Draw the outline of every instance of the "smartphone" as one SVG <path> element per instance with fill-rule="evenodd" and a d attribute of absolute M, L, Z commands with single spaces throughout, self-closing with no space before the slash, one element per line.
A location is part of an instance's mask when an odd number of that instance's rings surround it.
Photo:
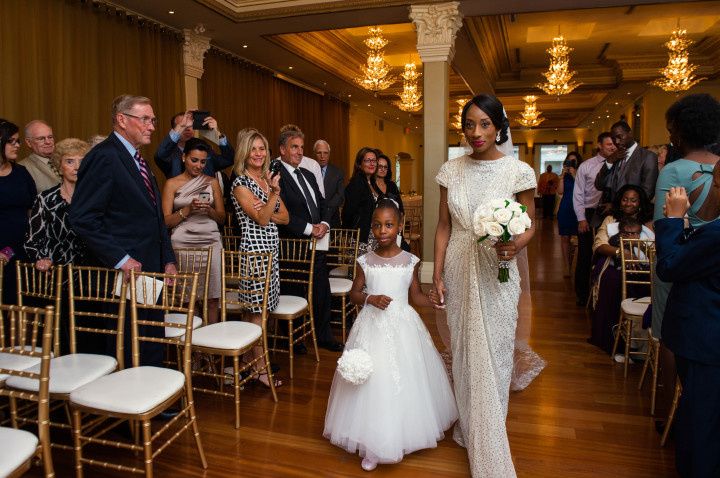
<path fill-rule="evenodd" d="M 269 168 L 271 173 L 271 177 L 278 175 L 282 166 L 281 161 L 276 158 L 272 160 L 271 160 Z"/>
<path fill-rule="evenodd" d="M 200 201 L 209 203 L 210 201 L 210 193 L 208 192 L 201 192 L 198 194 L 198 198 Z"/>
<path fill-rule="evenodd" d="M 197 110 L 192 112 L 193 118 L 193 129 L 198 130 L 208 130 L 209 128 L 208 126 L 203 124 L 203 123 L 208 116 L 210 116 L 210 111 L 205 111 Z"/>

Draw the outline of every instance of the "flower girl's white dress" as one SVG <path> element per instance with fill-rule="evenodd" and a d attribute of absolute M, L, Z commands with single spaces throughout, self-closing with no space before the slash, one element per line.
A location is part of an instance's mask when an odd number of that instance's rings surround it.
<path fill-rule="evenodd" d="M 408 453 L 425 448 L 433 448 L 457 419 L 457 410 L 453 394 L 443 362 L 433 343 L 429 333 L 417 313 L 408 303 L 408 293 L 415 265 L 420 261 L 416 256 L 403 251 L 395 257 L 386 259 L 370 252 L 360 257 L 358 262 L 365 274 L 367 293 L 371 295 L 385 295 L 394 299 L 384 311 L 369 305 L 365 306 L 359 314 L 348 337 L 345 350 L 361 348 L 369 354 L 373 362 L 373 373 L 364 384 L 354 385 L 344 380 L 336 370 L 331 390 L 325 421 L 324 436 L 334 444 L 352 453 L 359 451 L 361 456 L 371 458 L 380 463 L 397 463 Z"/>

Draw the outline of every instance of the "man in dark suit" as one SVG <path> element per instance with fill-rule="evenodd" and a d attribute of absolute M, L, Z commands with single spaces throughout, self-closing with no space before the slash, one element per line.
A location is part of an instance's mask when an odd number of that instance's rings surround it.
<path fill-rule="evenodd" d="M 610 203 L 614 199 L 617 193 L 624 185 L 631 184 L 642 187 L 651 201 L 654 196 L 658 173 L 658 163 L 656 154 L 644 148 L 640 147 L 634 139 L 632 131 L 628 124 L 624 121 L 618 121 L 611 127 L 611 133 L 617 149 L 616 155 L 620 158 L 613 164 L 611 173 L 609 175 L 607 184 L 610 190 Z"/>
<path fill-rule="evenodd" d="M 156 163 L 167 179 L 177 176 L 183 172 L 182 151 L 186 141 L 194 136 L 192 110 L 184 113 L 178 113 L 171 120 L 171 129 L 169 133 L 160 144 L 154 158 Z M 225 135 L 218 131 L 220 156 L 214 152 L 208 156 L 203 173 L 214 177 L 217 172 L 233 165 L 235 152 L 233 148 L 229 143 Z M 218 130 L 217 121 L 208 115 L 203 122 L 210 130 Z"/>
<path fill-rule="evenodd" d="M 289 213 L 289 224 L 278 226 L 280 236 L 291 238 L 322 238 L 330 231 L 328 211 L 314 175 L 309 171 L 299 166 L 303 156 L 304 134 L 297 129 L 288 129 L 281 132 L 279 139 L 280 157 L 284 166 L 280 169 L 281 197 Z M 330 327 L 331 299 L 328 270 L 324 251 L 316 251 L 313 284 L 313 312 L 318 345 L 332 351 L 341 351 L 344 346 L 335 340 Z"/>
<path fill-rule="evenodd" d="M 174 256 L 161 207 L 161 194 L 155 179 L 147 164 L 140 154 L 139 148 L 150 143 L 152 133 L 155 129 L 156 119 L 149 99 L 141 96 L 122 95 L 114 100 L 112 107 L 113 132 L 86 155 L 78 172 L 78 179 L 70 212 L 70 221 L 76 234 L 85 242 L 97 266 L 121 269 L 127 279 L 131 270 L 156 272 L 177 273 Z M 142 344 L 141 358 L 144 364 L 161 366 L 162 362 L 162 345 L 147 342 Z M 125 350 L 129 352 L 130 328 L 128 319 Z M 148 333 L 162 334 L 162 328 L 150 327 Z M 162 314 L 151 318 L 162 320 Z M 130 365 L 129 355 L 125 364 Z"/>
<path fill-rule="evenodd" d="M 685 188 L 671 188 L 666 197 L 666 217 L 655 222 L 657 254 L 657 273 L 661 280 L 673 283 L 667 302 L 662 325 L 663 343 L 674 353 L 679 377 L 682 385 L 682 393 L 675 425 L 676 467 L 681 477 L 720 477 L 720 345 L 720 232 L 720 220 L 716 220 L 695 230 L 684 231 L 684 217 L 689 205 Z"/>
<path fill-rule="evenodd" d="M 339 210 L 344 201 L 344 174 L 340 169 L 329 163 L 330 155 L 330 146 L 324 139 L 320 139 L 315 142 L 313 149 L 316 159 L 320 166 L 324 184 L 325 198 L 325 202 L 331 227 L 338 229 L 341 225 Z"/>

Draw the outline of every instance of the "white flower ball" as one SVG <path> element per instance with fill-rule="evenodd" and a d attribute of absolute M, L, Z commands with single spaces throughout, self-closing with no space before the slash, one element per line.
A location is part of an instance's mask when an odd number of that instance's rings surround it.
<path fill-rule="evenodd" d="M 491 208 L 495 209 L 500 208 L 505 208 L 506 206 L 506 200 L 504 199 L 493 199 L 495 200 L 491 200 L 489 204 Z"/>
<path fill-rule="evenodd" d="M 503 235 L 504 231 L 504 227 L 500 223 L 492 221 L 485 223 L 486 232 L 490 237 L 498 238 Z"/>
<path fill-rule="evenodd" d="M 527 212 L 523 213 L 519 216 L 519 219 L 521 219 L 526 228 L 530 228 L 532 226 L 532 222 L 531 219 L 527 213 Z"/>
<path fill-rule="evenodd" d="M 366 382 L 373 372 L 373 364 L 372 359 L 368 353 L 361 349 L 350 349 L 345 350 L 337 362 L 337 370 L 342 378 L 352 384 L 356 385 L 360 385 Z"/>
<path fill-rule="evenodd" d="M 493 215 L 493 219 L 502 225 L 507 225 L 513 216 L 513 212 L 506 208 L 502 208 L 494 211 Z"/>
<path fill-rule="evenodd" d="M 524 222 L 519 216 L 510 220 L 508 224 L 508 231 L 513 235 L 518 235 L 524 233 L 527 228 Z"/>

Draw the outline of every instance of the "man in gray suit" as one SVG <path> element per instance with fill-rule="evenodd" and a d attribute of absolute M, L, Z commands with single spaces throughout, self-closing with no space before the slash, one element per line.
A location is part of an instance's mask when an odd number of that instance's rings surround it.
<path fill-rule="evenodd" d="M 344 174 L 340 169 L 329 163 L 330 153 L 330 146 L 324 139 L 320 139 L 315 142 L 313 149 L 316 158 L 320 166 L 323 178 L 325 193 L 325 202 L 328 215 L 331 219 L 331 228 L 340 228 L 340 217 L 339 210 L 344 201 Z"/>
<path fill-rule="evenodd" d="M 617 149 L 618 160 L 613 164 L 612 169 L 607 179 L 610 192 L 610 202 L 614 199 L 618 191 L 626 184 L 633 184 L 643 188 L 650 200 L 654 197 L 655 187 L 658 176 L 657 154 L 639 146 L 635 140 L 631 129 L 627 122 L 621 120 L 615 123 L 611 129 L 612 137 Z"/>

